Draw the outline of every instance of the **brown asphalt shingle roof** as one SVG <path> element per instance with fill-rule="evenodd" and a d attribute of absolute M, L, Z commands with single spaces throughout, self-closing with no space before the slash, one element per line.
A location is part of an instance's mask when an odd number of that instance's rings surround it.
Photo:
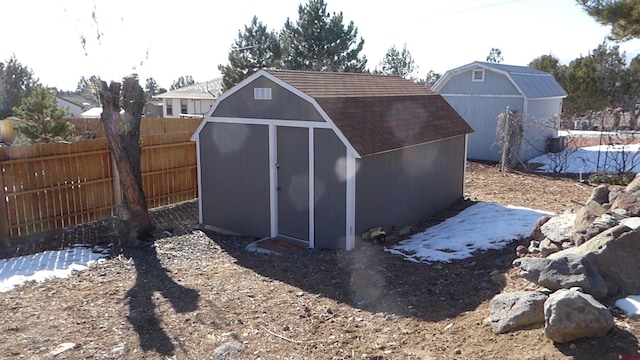
<path fill-rule="evenodd" d="M 418 84 L 398 76 L 346 73 L 268 70 L 269 73 L 315 99 L 359 154 L 363 156 L 429 142 L 473 132 L 471 128 L 457 112 L 438 94 Z"/>

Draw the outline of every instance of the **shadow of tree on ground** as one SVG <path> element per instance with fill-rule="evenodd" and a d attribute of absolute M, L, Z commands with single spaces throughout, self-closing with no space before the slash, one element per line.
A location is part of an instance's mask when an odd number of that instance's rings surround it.
<path fill-rule="evenodd" d="M 129 312 L 127 319 L 132 325 L 139 336 L 140 346 L 144 351 L 154 351 L 161 355 L 167 356 L 173 354 L 175 346 L 162 327 L 156 314 L 153 299 L 154 293 L 158 292 L 171 303 L 174 310 L 178 313 L 183 313 L 196 311 L 199 297 L 199 292 L 176 283 L 172 278 L 167 275 L 167 271 L 160 263 L 154 246 L 147 248 L 123 248 L 123 255 L 133 260 L 136 270 L 136 284 L 125 294 L 129 301 Z"/>

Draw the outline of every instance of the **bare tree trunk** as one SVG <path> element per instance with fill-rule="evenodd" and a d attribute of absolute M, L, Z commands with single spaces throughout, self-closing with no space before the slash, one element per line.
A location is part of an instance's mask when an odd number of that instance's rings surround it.
<path fill-rule="evenodd" d="M 100 97 L 103 109 L 101 120 L 104 126 L 106 137 L 113 157 L 120 176 L 123 199 L 122 209 L 117 213 L 125 226 L 125 241 L 130 242 L 126 245 L 134 246 L 139 245 L 138 240 L 149 237 L 154 228 L 147 208 L 145 196 L 142 187 L 141 165 L 140 130 L 141 116 L 144 104 L 144 92 L 135 76 L 131 76 L 124 79 L 124 87 L 119 83 L 111 81 L 109 88 L 105 81 L 100 81 Z M 124 116 L 120 117 L 121 97 L 125 111 Z"/>

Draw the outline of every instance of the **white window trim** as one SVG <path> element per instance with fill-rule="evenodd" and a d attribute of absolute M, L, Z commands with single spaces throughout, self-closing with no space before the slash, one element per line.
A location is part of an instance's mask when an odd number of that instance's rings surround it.
<path fill-rule="evenodd" d="M 472 72 L 472 82 L 483 82 L 485 78 L 485 70 L 483 69 L 473 69 Z M 481 79 L 477 79 L 476 76 L 476 72 L 480 72 L 482 74 Z"/>

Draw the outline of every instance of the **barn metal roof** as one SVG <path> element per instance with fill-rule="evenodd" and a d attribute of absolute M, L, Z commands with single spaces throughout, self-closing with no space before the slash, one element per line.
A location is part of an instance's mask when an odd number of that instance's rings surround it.
<path fill-rule="evenodd" d="M 449 77 L 455 74 L 475 68 L 487 69 L 505 74 L 521 92 L 526 97 L 530 99 L 534 99 L 560 97 L 566 97 L 567 93 L 560 85 L 551 74 L 525 66 L 519 66 L 488 62 L 481 62 L 478 61 L 447 71 L 437 83 L 432 87 L 436 91 L 443 86 Z"/>
<path fill-rule="evenodd" d="M 266 72 L 313 98 L 347 139 L 360 156 L 364 156 L 448 138 L 473 132 L 472 128 L 465 121 L 440 95 L 412 81 L 396 76 L 350 73 L 342 73 L 268 70 Z"/>

